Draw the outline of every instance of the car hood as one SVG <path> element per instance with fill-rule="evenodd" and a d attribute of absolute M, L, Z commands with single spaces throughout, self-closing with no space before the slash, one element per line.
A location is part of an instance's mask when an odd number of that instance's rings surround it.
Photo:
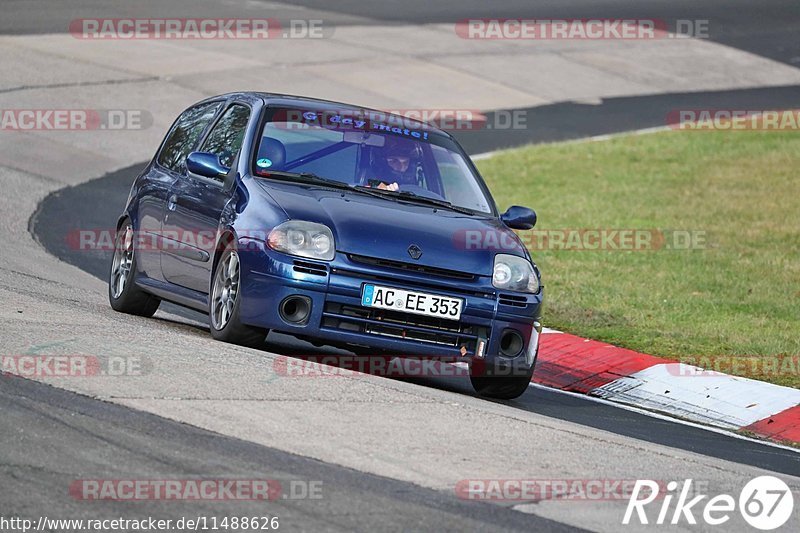
<path fill-rule="evenodd" d="M 466 215 L 445 209 L 424 205 L 393 201 L 361 194 L 307 185 L 259 181 L 259 183 L 285 212 L 290 219 L 313 221 L 327 225 L 333 231 L 337 252 L 415 264 L 487 276 L 492 274 L 494 255 L 499 252 L 527 256 L 515 234 L 497 218 Z M 408 250 L 414 244 L 423 252 L 418 259 L 414 260 Z"/>

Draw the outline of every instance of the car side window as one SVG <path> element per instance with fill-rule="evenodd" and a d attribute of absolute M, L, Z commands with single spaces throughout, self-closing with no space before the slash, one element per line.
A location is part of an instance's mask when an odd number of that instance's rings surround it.
<path fill-rule="evenodd" d="M 231 167 L 242 145 L 251 110 L 246 105 L 234 104 L 227 110 L 214 127 L 203 144 L 201 151 L 217 155 L 221 164 L 227 168 Z"/>
<path fill-rule="evenodd" d="M 180 116 L 166 140 L 157 160 L 160 165 L 179 173 L 185 169 L 185 160 L 206 127 L 214 117 L 221 104 L 219 101 L 193 107 L 187 110 Z"/>
<path fill-rule="evenodd" d="M 340 142 L 344 139 L 342 132 L 331 130 L 313 125 L 299 125 L 293 122 L 268 122 L 265 126 L 258 157 L 273 157 L 265 155 L 269 152 L 267 143 L 270 139 L 286 150 L 279 167 L 270 167 L 276 170 L 283 170 L 283 162 L 291 162 Z M 308 172 L 326 176 L 347 183 L 354 183 L 359 154 L 359 144 L 352 144 L 346 148 L 324 155 L 319 156 L 302 164 L 293 166 L 290 171 L 297 172 Z"/>

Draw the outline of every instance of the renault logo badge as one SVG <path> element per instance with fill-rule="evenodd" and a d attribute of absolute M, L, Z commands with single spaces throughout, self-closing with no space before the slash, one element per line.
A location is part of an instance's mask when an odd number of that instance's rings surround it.
<path fill-rule="evenodd" d="M 413 244 L 408 248 L 408 252 L 412 259 L 417 260 L 421 257 L 422 253 L 422 251 L 420 247 L 414 244 Z"/>

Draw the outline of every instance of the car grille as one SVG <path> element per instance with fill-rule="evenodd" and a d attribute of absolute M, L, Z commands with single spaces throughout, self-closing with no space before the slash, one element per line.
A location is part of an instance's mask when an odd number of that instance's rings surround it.
<path fill-rule="evenodd" d="M 459 322 L 398 311 L 369 308 L 331 302 L 327 302 L 323 311 L 322 327 L 415 341 L 422 343 L 450 346 L 467 350 L 464 354 L 474 354 L 478 338 L 488 339 L 491 329 Z"/>
<path fill-rule="evenodd" d="M 525 307 L 528 305 L 527 300 L 528 299 L 524 296 L 500 293 L 499 298 L 499 304 L 506 305 L 516 307 Z"/>
<path fill-rule="evenodd" d="M 296 272 L 312 275 L 325 277 L 328 273 L 327 266 L 311 262 L 297 260 L 293 260 L 293 270 Z"/>
<path fill-rule="evenodd" d="M 469 273 L 409 263 L 398 261 L 375 258 L 352 254 L 347 255 L 351 261 L 359 263 L 405 271 L 454 279 L 465 280 L 475 280 L 475 275 Z"/>

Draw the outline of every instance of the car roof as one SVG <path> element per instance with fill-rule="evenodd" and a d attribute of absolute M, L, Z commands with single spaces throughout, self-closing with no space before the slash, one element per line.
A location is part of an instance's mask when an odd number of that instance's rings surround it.
<path fill-rule="evenodd" d="M 205 100 L 212 100 L 236 98 L 249 99 L 259 99 L 268 105 L 291 107 L 301 105 L 313 105 L 320 111 L 340 111 L 344 110 L 358 112 L 376 113 L 397 119 L 408 123 L 412 123 L 426 130 L 452 138 L 448 132 L 423 121 L 377 109 L 339 102 L 309 97 L 276 93 L 260 92 L 233 92 L 212 97 Z"/>

